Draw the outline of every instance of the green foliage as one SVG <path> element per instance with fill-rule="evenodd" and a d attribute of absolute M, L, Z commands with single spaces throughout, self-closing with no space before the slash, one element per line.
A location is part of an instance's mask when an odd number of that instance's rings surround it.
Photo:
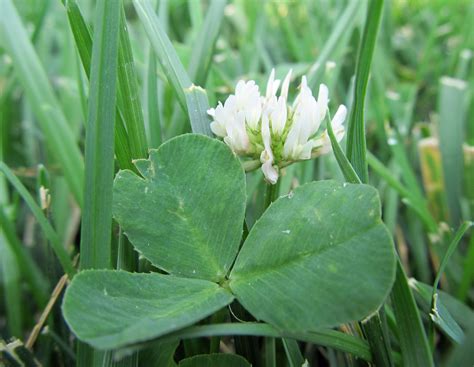
<path fill-rule="evenodd" d="M 138 251 L 160 269 L 175 275 L 219 281 L 223 279 L 230 268 L 239 246 L 245 207 L 245 177 L 239 162 L 229 149 L 222 143 L 209 138 L 193 135 L 185 135 L 164 143 L 159 149 L 151 151 L 149 160 L 137 160 L 135 163 L 143 179 L 130 171 L 120 171 L 117 175 L 114 187 L 114 216 Z"/>
<path fill-rule="evenodd" d="M 181 278 L 153 273 L 149 274 L 130 273 L 122 271 L 100 270 L 88 270 L 80 273 L 74 280 L 66 294 L 63 306 L 63 313 L 71 328 L 79 338 L 101 349 L 111 349 L 150 339 L 189 325 L 211 314 L 231 302 L 233 298 L 229 292 L 216 284 L 203 280 Z"/>
<path fill-rule="evenodd" d="M 273 324 L 283 330 L 315 330 L 319 328 L 335 326 L 345 322 L 360 319 L 376 311 L 387 295 L 394 279 L 395 261 L 390 237 L 380 218 L 380 205 L 376 190 L 364 185 L 345 185 L 330 181 L 308 183 L 273 203 L 251 230 L 230 274 L 230 287 L 245 307 L 257 318 Z M 350 306 L 339 301 L 346 297 L 351 300 Z M 276 309 L 272 308 L 273 303 L 280 306 Z"/>
<path fill-rule="evenodd" d="M 0 332 L 5 340 L 18 336 L 9 344 L 0 340 L 0 364 L 145 367 L 216 363 L 226 365 L 238 359 L 245 365 L 327 365 L 460 366 L 473 364 L 474 236 L 471 230 L 460 236 L 474 215 L 474 123 L 474 21 L 474 3 L 468 0 L 419 2 L 371 0 L 324 1 L 172 0 L 95 1 L 90 0 L 0 0 Z M 239 162 L 223 143 L 213 140 L 207 110 L 233 93 L 238 80 L 256 80 L 262 94 L 271 68 L 281 80 L 293 68 L 289 97 L 290 104 L 304 74 L 315 97 L 321 82 L 328 86 L 331 112 L 341 103 L 349 110 L 345 139 L 337 143 L 338 128 L 327 125 L 333 153 L 280 169 L 280 185 L 270 186 L 263 182 L 259 159 Z M 63 308 L 72 330 L 65 325 L 60 308 L 64 272 L 70 275 Z M 81 267 L 105 266 L 119 270 L 75 272 Z M 393 275 L 393 244 L 398 254 L 396 277 L 387 299 Z M 379 237 L 357 227 L 359 222 L 380 230 Z M 331 243 L 331 238 L 353 233 L 356 239 Z M 355 192 L 368 196 L 360 205 Z M 98 351 L 81 340 L 106 348 Z M 325 211 L 321 221 L 311 213 Z M 337 329 L 320 328 L 316 325 L 336 325 Z M 204 136 L 177 136 L 190 132 Z M 389 233 L 380 222 L 380 211 Z M 316 201 L 326 192 L 329 199 Z M 377 219 L 367 216 L 374 209 Z"/>
<path fill-rule="evenodd" d="M 115 348 L 156 337 L 199 320 L 231 302 L 234 295 L 254 316 L 288 332 L 313 331 L 360 319 L 377 310 L 389 292 L 394 278 L 395 263 L 391 239 L 380 218 L 380 205 L 376 190 L 365 185 L 347 185 L 329 181 L 307 184 L 275 202 L 251 230 L 227 280 L 226 276 L 238 249 L 244 212 L 245 186 L 243 171 L 235 156 L 224 144 L 200 135 L 184 135 L 166 142 L 157 150 L 151 152 L 149 160 L 139 160 L 135 163 L 143 179 L 128 170 L 119 172 L 115 181 L 114 200 L 115 217 L 137 250 L 156 266 L 173 275 L 133 274 L 121 272 L 83 272 L 73 280 L 64 300 L 64 315 L 71 328 L 79 338 L 100 349 Z M 338 301 L 346 296 L 351 299 L 350 306 Z M 174 276 L 205 279 L 198 282 Z M 327 302 L 341 307 L 326 308 Z M 205 297 L 210 303 L 200 304 Z"/>

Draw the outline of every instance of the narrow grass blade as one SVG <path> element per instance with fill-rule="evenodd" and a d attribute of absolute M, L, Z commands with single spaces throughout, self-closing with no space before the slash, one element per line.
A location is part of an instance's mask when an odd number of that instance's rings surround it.
<path fill-rule="evenodd" d="M 15 232 L 15 229 L 12 223 L 5 213 L 3 208 L 0 208 L 0 224 L 2 228 L 2 236 L 5 241 L 2 245 L 9 246 L 10 253 L 14 254 L 15 258 L 22 275 L 26 279 L 30 286 L 31 291 L 36 302 L 41 307 L 46 304 L 48 297 L 49 285 L 47 280 L 38 266 L 22 244 Z M 4 255 L 6 260 L 8 254 Z"/>
<path fill-rule="evenodd" d="M 63 113 L 42 65 L 30 41 L 26 30 L 11 0 L 0 1 L 0 42 L 12 59 L 18 77 L 37 117 L 49 148 L 60 165 L 71 191 L 80 207 L 83 201 L 83 180 L 84 170 L 82 157 L 74 136 Z"/>
<path fill-rule="evenodd" d="M 212 132 L 210 128 L 210 120 L 208 116 L 207 111 L 209 109 L 209 105 L 206 91 L 198 86 L 192 85 L 191 87 L 185 90 L 186 99 L 188 107 L 188 112 L 193 132 L 198 133 L 212 137 Z"/>
<path fill-rule="evenodd" d="M 184 91 L 192 85 L 191 81 L 186 71 L 174 49 L 172 44 L 165 32 L 162 25 L 151 4 L 148 0 L 134 0 L 133 3 L 150 41 L 157 56 L 160 64 L 166 75 L 171 86 L 176 93 L 180 104 L 184 111 L 187 111 L 186 97 Z"/>
<path fill-rule="evenodd" d="M 308 84 L 310 88 L 314 90 L 324 74 L 327 63 L 337 47 L 344 45 L 345 42 L 340 41 L 344 39 L 347 43 L 350 34 L 355 25 L 358 18 L 357 14 L 361 7 L 361 2 L 358 0 L 352 0 L 341 15 L 334 29 L 333 29 L 329 38 L 326 42 L 317 59 L 314 64 L 310 68 L 307 76 L 308 78 Z"/>
<path fill-rule="evenodd" d="M 290 367 L 300 367 L 304 365 L 305 360 L 302 354 L 299 346 L 297 341 L 293 339 L 283 338 L 282 341 L 287 357 L 289 364 Z"/>
<path fill-rule="evenodd" d="M 88 199 L 85 203 L 83 212 L 81 234 L 81 252 L 80 265 L 82 269 L 91 268 L 110 268 L 112 264 L 111 237 L 112 221 L 112 189 L 114 169 L 113 159 L 114 155 L 114 134 L 116 98 L 117 61 L 119 38 L 119 32 L 121 1 L 115 1 L 99 0 L 96 6 L 95 30 L 92 56 L 90 84 L 89 111 L 86 133 L 85 154 L 86 162 L 85 195 Z"/>
<path fill-rule="evenodd" d="M 72 278 L 76 271 L 68 254 L 62 245 L 59 237 L 51 225 L 34 199 L 20 181 L 6 165 L 2 162 L 0 162 L 0 170 L 14 187 L 26 203 L 32 212 L 44 233 L 45 236 L 49 241 L 65 273 L 72 279 Z"/>
<path fill-rule="evenodd" d="M 157 68 L 156 57 L 154 53 L 151 49 L 148 61 L 147 80 L 147 105 L 149 137 L 150 145 L 152 148 L 156 148 L 160 146 L 162 142 L 161 122 L 160 113 L 158 107 L 159 102 L 158 91 L 158 84 L 159 82 L 156 73 L 156 66 Z"/>
<path fill-rule="evenodd" d="M 148 152 L 143 114 L 139 94 L 137 73 L 136 73 L 132 51 L 127 27 L 127 23 L 124 10 L 122 5 L 120 20 L 119 38 L 118 63 L 118 77 L 117 100 L 123 115 L 123 119 L 126 125 L 131 153 L 133 159 L 146 158 Z"/>
<path fill-rule="evenodd" d="M 267 367 L 276 367 L 276 351 L 275 338 L 273 337 L 265 337 L 264 340 L 264 358 L 265 362 L 264 366 Z"/>
<path fill-rule="evenodd" d="M 440 290 L 437 292 L 438 296 L 438 303 L 445 311 L 453 321 L 460 325 L 462 329 L 468 329 L 470 321 L 474 321 L 474 311 L 467 305 L 458 299 L 446 292 Z M 433 288 L 431 285 L 420 282 L 413 278 L 409 278 L 409 282 L 410 288 L 414 290 L 417 296 L 416 299 L 423 310 L 429 313 L 432 296 Z"/>
<path fill-rule="evenodd" d="M 9 336 L 20 337 L 22 336 L 22 331 L 23 317 L 21 296 L 21 279 L 19 265 L 15 255 L 11 249 L 11 245 L 7 243 L 8 240 L 2 231 L 0 231 L 0 262 L 1 280 L 4 297 L 2 297 L 4 301 L 2 306 L 4 307 Z M 0 207 L 0 216 L 3 216 L 3 209 Z"/>
<path fill-rule="evenodd" d="M 224 9 L 226 4 L 226 0 L 213 0 L 210 4 L 204 22 L 194 43 L 191 54 L 190 62 L 188 68 L 188 73 L 190 78 L 196 85 L 204 87 L 211 62 L 215 44 L 222 22 L 224 14 Z M 199 2 L 191 0 L 190 3 L 197 3 Z"/>
<path fill-rule="evenodd" d="M 361 179 L 364 183 L 368 182 L 368 171 L 366 157 L 366 151 L 365 124 L 364 116 L 365 102 L 369 73 L 374 51 L 383 5 L 383 0 L 370 0 L 368 4 L 368 10 L 362 39 L 356 66 L 355 83 L 353 102 L 350 115 L 347 139 L 347 156 Z"/>
<path fill-rule="evenodd" d="M 201 2 L 192 0 L 188 0 L 187 2 L 188 4 L 189 14 L 193 28 L 194 29 L 195 29 L 201 26 L 203 19 L 202 3 Z"/>
<path fill-rule="evenodd" d="M 218 324 L 201 326 L 193 326 L 168 335 L 164 340 L 184 339 L 222 335 L 220 336 L 231 335 L 247 335 L 273 337 L 277 338 L 282 337 L 309 342 L 318 345 L 333 348 L 353 355 L 369 362 L 372 360 L 370 350 L 367 342 L 359 338 L 333 330 L 323 330 L 319 332 L 297 333 L 281 333 L 273 327 L 267 324 L 247 322 L 245 323 Z"/>
<path fill-rule="evenodd" d="M 455 323 L 449 322 L 451 319 L 442 316 L 439 303 L 438 302 L 438 296 L 437 291 L 441 277 L 447 265 L 449 260 L 456 249 L 465 232 L 474 224 L 470 222 L 463 222 L 458 229 L 441 260 L 432 289 L 431 303 L 430 316 L 433 322 L 434 323 L 440 325 L 443 329 L 447 330 L 448 335 L 454 339 L 454 340 L 459 339 L 456 332 Z M 433 324 L 430 324 L 430 339 L 432 344 L 432 348 L 434 348 L 434 331 Z"/>
<path fill-rule="evenodd" d="M 425 202 L 421 202 L 413 195 L 411 191 L 402 184 L 400 182 L 397 178 L 393 176 L 391 171 L 387 168 L 374 156 L 369 152 L 367 152 L 367 161 L 373 170 L 380 176 L 404 198 L 407 205 L 409 205 L 420 218 L 431 234 L 436 234 L 438 231 L 438 227 L 435 219 L 434 219 L 429 211 Z"/>
<path fill-rule="evenodd" d="M 92 53 L 92 37 L 90 31 L 75 0 L 68 0 L 65 5 L 70 25 L 81 60 L 85 72 L 88 78 L 90 78 L 90 74 Z M 133 158 L 130 146 L 128 133 L 126 129 L 123 115 L 119 108 L 117 108 L 116 116 L 115 137 L 115 152 L 119 167 L 123 169 L 129 169 L 135 172 L 135 167 L 132 163 Z"/>
<path fill-rule="evenodd" d="M 85 178 L 85 196 L 87 200 L 84 206 L 82 217 L 80 253 L 80 265 L 81 269 L 92 268 L 111 268 L 113 260 L 111 240 L 112 222 L 112 191 L 114 168 L 114 145 L 116 106 L 116 89 L 119 37 L 120 13 L 122 5 L 122 0 L 114 1 L 100 0 L 95 4 L 94 37 L 92 52 L 90 75 L 90 86 L 85 146 L 86 173 Z M 79 343 L 77 353 L 78 365 L 103 366 L 107 356 L 101 352 L 93 350 L 83 343 Z"/>
<path fill-rule="evenodd" d="M 474 222 L 467 222 L 462 223 L 456 232 L 448 247 L 444 256 L 443 257 L 439 266 L 435 280 L 433 284 L 433 298 L 437 290 L 441 277 L 450 258 L 456 249 L 460 241 L 466 232 L 470 227 L 474 225 Z"/>
<path fill-rule="evenodd" d="M 361 181 L 351 164 L 348 160 L 343 151 L 341 147 L 337 141 L 333 131 L 332 126 L 329 121 L 327 124 L 327 129 L 334 155 L 343 174 L 347 182 L 360 184 Z"/>
<path fill-rule="evenodd" d="M 384 0 L 370 0 L 367 6 L 367 12 L 363 35 L 359 50 L 356 67 L 354 92 L 352 105 L 349 122 L 347 140 L 347 157 L 361 182 L 368 183 L 368 168 L 366 156 L 366 145 L 364 111 L 369 73 L 372 61 Z M 386 328 L 386 324 L 382 313 L 378 312 L 373 317 L 361 325 L 368 339 L 374 359 L 375 364 L 382 366 L 392 366 L 393 362 L 391 354 L 390 342 Z"/>
<path fill-rule="evenodd" d="M 434 366 L 433 360 L 426 335 L 416 303 L 412 293 L 409 287 L 407 277 L 399 260 L 397 263 L 397 273 L 395 283 L 391 294 L 393 310 L 397 321 L 397 329 L 399 337 L 399 341 L 402 354 L 403 366 L 410 367 L 427 366 L 425 367 Z"/>
<path fill-rule="evenodd" d="M 459 344 L 464 340 L 464 334 L 461 328 L 453 318 L 444 305 L 439 299 L 437 292 L 433 298 L 432 307 L 430 313 L 430 317 L 434 324 L 438 326 L 449 338 Z"/>
<path fill-rule="evenodd" d="M 424 200 L 423 194 L 420 188 L 420 184 L 417 179 L 407 155 L 405 148 L 402 142 L 402 136 L 393 130 L 389 136 L 388 143 L 391 149 L 393 156 L 394 160 L 400 168 L 400 172 L 403 180 L 405 184 L 415 198 L 416 197 L 420 201 Z"/>
<path fill-rule="evenodd" d="M 444 77 L 440 79 L 440 91 L 438 103 L 439 119 L 438 129 L 443 171 L 449 212 L 450 223 L 455 226 L 459 224 L 461 220 L 461 212 L 460 201 L 462 189 L 463 173 L 463 153 L 462 148 L 463 144 L 464 122 L 466 114 L 468 93 L 468 87 L 467 83 L 461 80 Z"/>

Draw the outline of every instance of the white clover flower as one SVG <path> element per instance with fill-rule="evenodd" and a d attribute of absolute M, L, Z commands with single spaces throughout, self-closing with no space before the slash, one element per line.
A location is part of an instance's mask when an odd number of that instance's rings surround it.
<path fill-rule="evenodd" d="M 237 154 L 246 158 L 260 161 L 262 171 L 267 182 L 274 184 L 278 181 L 280 169 L 295 161 L 304 160 L 331 152 L 331 144 L 326 130 L 319 131 L 328 111 L 329 95 L 328 89 L 324 84 L 320 85 L 317 100 L 313 95 L 305 76 L 303 76 L 299 92 L 291 106 L 288 103 L 288 94 L 292 70 L 289 71 L 282 83 L 275 79 L 275 72 L 273 68 L 267 83 L 265 96 L 260 95 L 259 88 L 253 80 L 245 82 L 241 80 L 237 83 L 235 94 L 229 96 L 223 106 L 220 102 L 215 109 L 209 109 L 208 114 L 213 118 L 211 129 L 216 136 L 223 138 L 224 142 Z M 345 133 L 343 123 L 348 112 L 344 105 L 340 105 L 331 122 L 337 141 L 341 140 Z M 277 95 L 281 83 L 280 96 Z"/>
<path fill-rule="evenodd" d="M 276 183 L 278 179 L 278 172 L 273 165 L 274 159 L 273 153 L 271 147 L 271 136 L 269 122 L 268 118 L 265 114 L 262 118 L 262 127 L 261 129 L 264 148 L 260 156 L 260 160 L 262 164 L 262 170 L 266 179 L 272 184 Z"/>

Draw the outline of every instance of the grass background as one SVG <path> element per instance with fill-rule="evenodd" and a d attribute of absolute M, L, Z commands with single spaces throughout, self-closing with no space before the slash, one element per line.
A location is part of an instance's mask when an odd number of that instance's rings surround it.
<path fill-rule="evenodd" d="M 451 295 L 449 311 L 468 336 L 473 324 L 474 235 L 454 243 L 450 239 L 463 220 L 472 220 L 474 213 L 474 116 L 473 89 L 474 15 L 474 4 L 470 1 L 385 1 L 380 14 L 380 24 L 373 55 L 360 53 L 365 25 L 381 2 L 324 0 L 316 1 L 222 1 L 174 0 L 155 2 L 110 1 L 0 0 L 0 168 L 5 174 L 0 176 L 0 332 L 4 339 L 14 336 L 26 342 L 63 272 L 74 273 L 73 265 L 81 248 L 80 267 L 117 267 L 130 270 L 138 269 L 138 259 L 110 217 L 111 181 L 114 169 L 131 167 L 131 159 L 146 157 L 147 150 L 178 134 L 206 128 L 202 110 L 226 98 L 240 78 L 255 79 L 263 87 L 272 66 L 282 78 L 290 67 L 298 78 L 305 73 L 314 92 L 322 81 L 329 86 L 332 110 L 341 102 L 350 107 L 360 133 L 351 133 L 342 144 L 360 177 L 378 188 L 383 201 L 383 218 L 393 235 L 406 277 L 432 285 L 449 247 L 454 250 L 441 277 L 440 287 Z M 412 345 L 412 353 L 436 345 L 434 357 L 437 363 L 465 357 L 446 333 L 432 330 L 422 289 L 402 276 L 387 307 L 388 325 L 395 351 L 404 354 Z M 35 356 L 45 364 L 69 365 L 79 356 L 87 366 L 96 356 L 88 350 L 76 353 L 56 302 L 34 346 Z M 280 195 L 305 182 L 327 178 L 345 179 L 334 157 L 330 155 L 314 161 L 301 162 L 286 168 L 279 190 Z M 397 314 L 409 312 L 401 307 L 404 294 L 410 307 L 413 289 L 427 333 L 426 343 L 403 333 L 404 323 Z M 265 186 L 260 172 L 248 173 L 248 202 L 247 221 L 250 226 L 263 211 Z M 351 364 L 351 360 L 329 348 L 318 349 L 308 344 L 306 355 L 312 363 Z M 367 90 L 359 87 L 366 66 Z M 365 172 L 364 143 L 368 151 L 368 176 Z M 180 355 L 193 355 L 192 345 L 187 345 Z M 185 91 L 193 83 L 206 89 Z M 202 114 L 188 114 L 196 108 Z M 366 139 L 361 134 L 364 121 Z M 413 330 L 407 320 L 405 330 Z M 298 81 L 291 88 L 294 95 Z"/>

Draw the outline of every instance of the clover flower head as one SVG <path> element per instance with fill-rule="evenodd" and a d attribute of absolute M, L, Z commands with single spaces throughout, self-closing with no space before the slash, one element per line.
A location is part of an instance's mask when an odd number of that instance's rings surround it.
<path fill-rule="evenodd" d="M 288 102 L 288 94 L 292 71 L 290 70 L 282 82 L 275 78 L 275 71 L 273 68 L 267 83 L 265 95 L 261 95 L 257 84 L 253 80 L 247 81 L 240 80 L 235 89 L 235 94 L 229 96 L 223 105 L 220 101 L 217 107 L 209 109 L 208 113 L 213 119 L 210 126 L 213 133 L 220 138 L 239 156 L 260 161 L 262 171 L 267 182 L 274 184 L 278 181 L 280 169 L 296 161 L 305 160 L 313 158 L 331 151 L 331 143 L 326 130 L 321 131 L 320 127 L 326 116 L 328 110 L 329 92 L 326 85 L 321 83 L 316 100 L 304 75 L 298 93 L 291 106 Z M 340 105 L 331 122 L 337 141 L 341 141 L 345 133 L 343 124 L 348 111 L 344 105 Z"/>

